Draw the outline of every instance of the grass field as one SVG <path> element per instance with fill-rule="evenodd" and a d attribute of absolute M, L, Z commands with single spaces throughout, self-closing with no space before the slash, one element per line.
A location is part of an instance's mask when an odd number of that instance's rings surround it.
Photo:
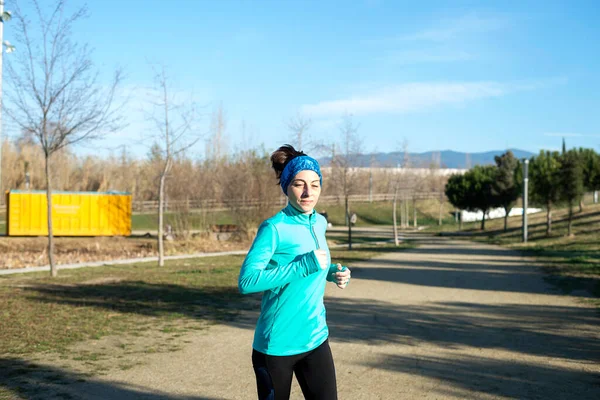
<path fill-rule="evenodd" d="M 350 213 L 357 213 L 357 221 L 356 226 L 393 225 L 393 202 L 363 202 L 350 204 Z M 419 200 L 416 204 L 418 225 L 438 225 L 439 204 L 436 200 Z M 344 208 L 343 204 L 318 207 L 319 211 L 326 210 L 328 214 L 329 220 L 335 226 L 345 225 Z M 454 219 L 450 213 L 453 209 L 448 203 L 442 204 L 443 223 L 455 226 Z M 412 202 L 409 202 L 409 213 L 410 225 L 413 226 L 413 207 Z M 400 223 L 400 204 L 398 201 L 397 208 L 397 222 Z"/>
<path fill-rule="evenodd" d="M 393 224 L 393 209 L 392 202 L 362 202 L 350 204 L 351 212 L 357 214 L 357 226 L 389 225 Z M 216 224 L 236 224 L 229 212 L 223 211 L 206 213 L 196 212 L 190 214 L 190 222 L 193 229 L 204 229 L 208 226 Z M 419 200 L 417 204 L 417 220 L 419 225 L 438 225 L 439 203 L 435 200 Z M 132 229 L 137 231 L 144 230 L 156 230 L 157 224 L 157 213 L 145 213 L 143 214 L 133 214 L 132 219 Z M 335 226 L 346 225 L 344 216 L 345 210 L 343 204 L 330 204 L 316 207 L 319 212 L 326 211 L 330 222 Z M 446 202 L 442 207 L 443 215 L 443 223 L 455 227 L 454 217 L 450 214 L 453 208 Z M 177 216 L 172 213 L 165 213 L 166 223 L 177 227 Z M 413 207 L 411 202 L 409 209 L 411 227 L 413 224 Z M 398 202 L 398 223 L 400 223 L 400 211 Z M 279 208 L 273 209 L 273 213 L 277 212 Z"/>
<path fill-rule="evenodd" d="M 175 334 L 196 329 L 204 329 L 207 324 L 234 319 L 241 309 L 258 307 L 256 296 L 241 296 L 237 289 L 237 277 L 243 256 L 223 256 L 217 257 L 169 261 L 164 268 L 157 267 L 155 263 L 142 263 L 125 266 L 112 266 L 61 271 L 57 279 L 48 278 L 47 273 L 0 276 L 0 354 L 18 355 L 49 351 L 57 352 L 67 357 L 66 347 L 81 340 L 98 339 L 107 335 L 136 335 L 149 330 Z M 397 247 L 380 245 L 357 248 L 351 251 L 332 250 L 332 259 L 347 265 L 357 261 L 369 259 L 382 251 L 401 251 L 409 246 Z"/>

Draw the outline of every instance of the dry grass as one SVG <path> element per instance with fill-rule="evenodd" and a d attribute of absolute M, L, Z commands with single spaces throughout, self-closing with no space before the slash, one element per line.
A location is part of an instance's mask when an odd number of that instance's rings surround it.
<path fill-rule="evenodd" d="M 157 244 L 155 238 L 141 237 L 94 237 L 84 238 L 57 237 L 55 243 L 55 258 L 58 264 L 66 264 L 93 261 L 108 261 L 118 259 L 139 258 L 157 256 Z M 22 267 L 47 265 L 47 238 L 41 237 L 11 237 L 1 236 L 0 241 L 0 269 L 22 268 Z M 208 235 L 192 237 L 188 240 L 165 241 L 165 251 L 167 255 L 236 250 L 248 248 L 248 242 L 237 240 L 219 241 Z"/>

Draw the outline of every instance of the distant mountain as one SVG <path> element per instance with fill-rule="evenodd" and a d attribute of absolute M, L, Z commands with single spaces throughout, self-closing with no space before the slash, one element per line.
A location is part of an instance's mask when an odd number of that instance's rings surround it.
<path fill-rule="evenodd" d="M 469 168 L 475 165 L 483 165 L 494 164 L 494 156 L 500 155 L 506 152 L 506 150 L 502 150 L 474 153 L 470 153 L 458 152 L 450 150 L 442 151 L 431 151 L 420 153 L 409 153 L 409 166 L 416 168 L 424 168 L 428 167 L 438 159 L 442 168 L 453 168 L 464 169 Z M 354 160 L 353 167 L 367 167 L 371 166 L 386 167 L 402 166 L 405 155 L 401 152 L 392 152 L 390 153 L 376 153 L 360 155 Z M 510 149 L 517 159 L 533 157 L 534 153 L 517 149 Z M 319 162 L 324 166 L 330 165 L 331 161 L 331 157 L 319 158 Z"/>

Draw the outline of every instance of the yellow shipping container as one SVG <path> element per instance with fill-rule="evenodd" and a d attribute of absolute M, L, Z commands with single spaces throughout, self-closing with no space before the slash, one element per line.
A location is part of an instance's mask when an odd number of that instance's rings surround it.
<path fill-rule="evenodd" d="M 131 195 L 127 193 L 115 192 L 53 192 L 52 197 L 52 207 L 53 231 L 55 236 L 129 236 L 131 232 Z M 7 236 L 48 236 L 47 219 L 47 208 L 46 191 L 24 191 L 12 190 L 7 193 Z"/>

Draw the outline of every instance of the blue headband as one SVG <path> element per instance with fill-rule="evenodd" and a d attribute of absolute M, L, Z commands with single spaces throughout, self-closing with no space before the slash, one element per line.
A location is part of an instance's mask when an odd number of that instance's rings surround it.
<path fill-rule="evenodd" d="M 298 172 L 305 170 L 310 170 L 315 172 L 319 175 L 321 186 L 322 184 L 322 176 L 318 162 L 314 159 L 308 156 L 299 156 L 289 161 L 282 172 L 280 178 L 280 184 L 283 191 L 287 196 L 287 188 L 291 182 Z"/>

